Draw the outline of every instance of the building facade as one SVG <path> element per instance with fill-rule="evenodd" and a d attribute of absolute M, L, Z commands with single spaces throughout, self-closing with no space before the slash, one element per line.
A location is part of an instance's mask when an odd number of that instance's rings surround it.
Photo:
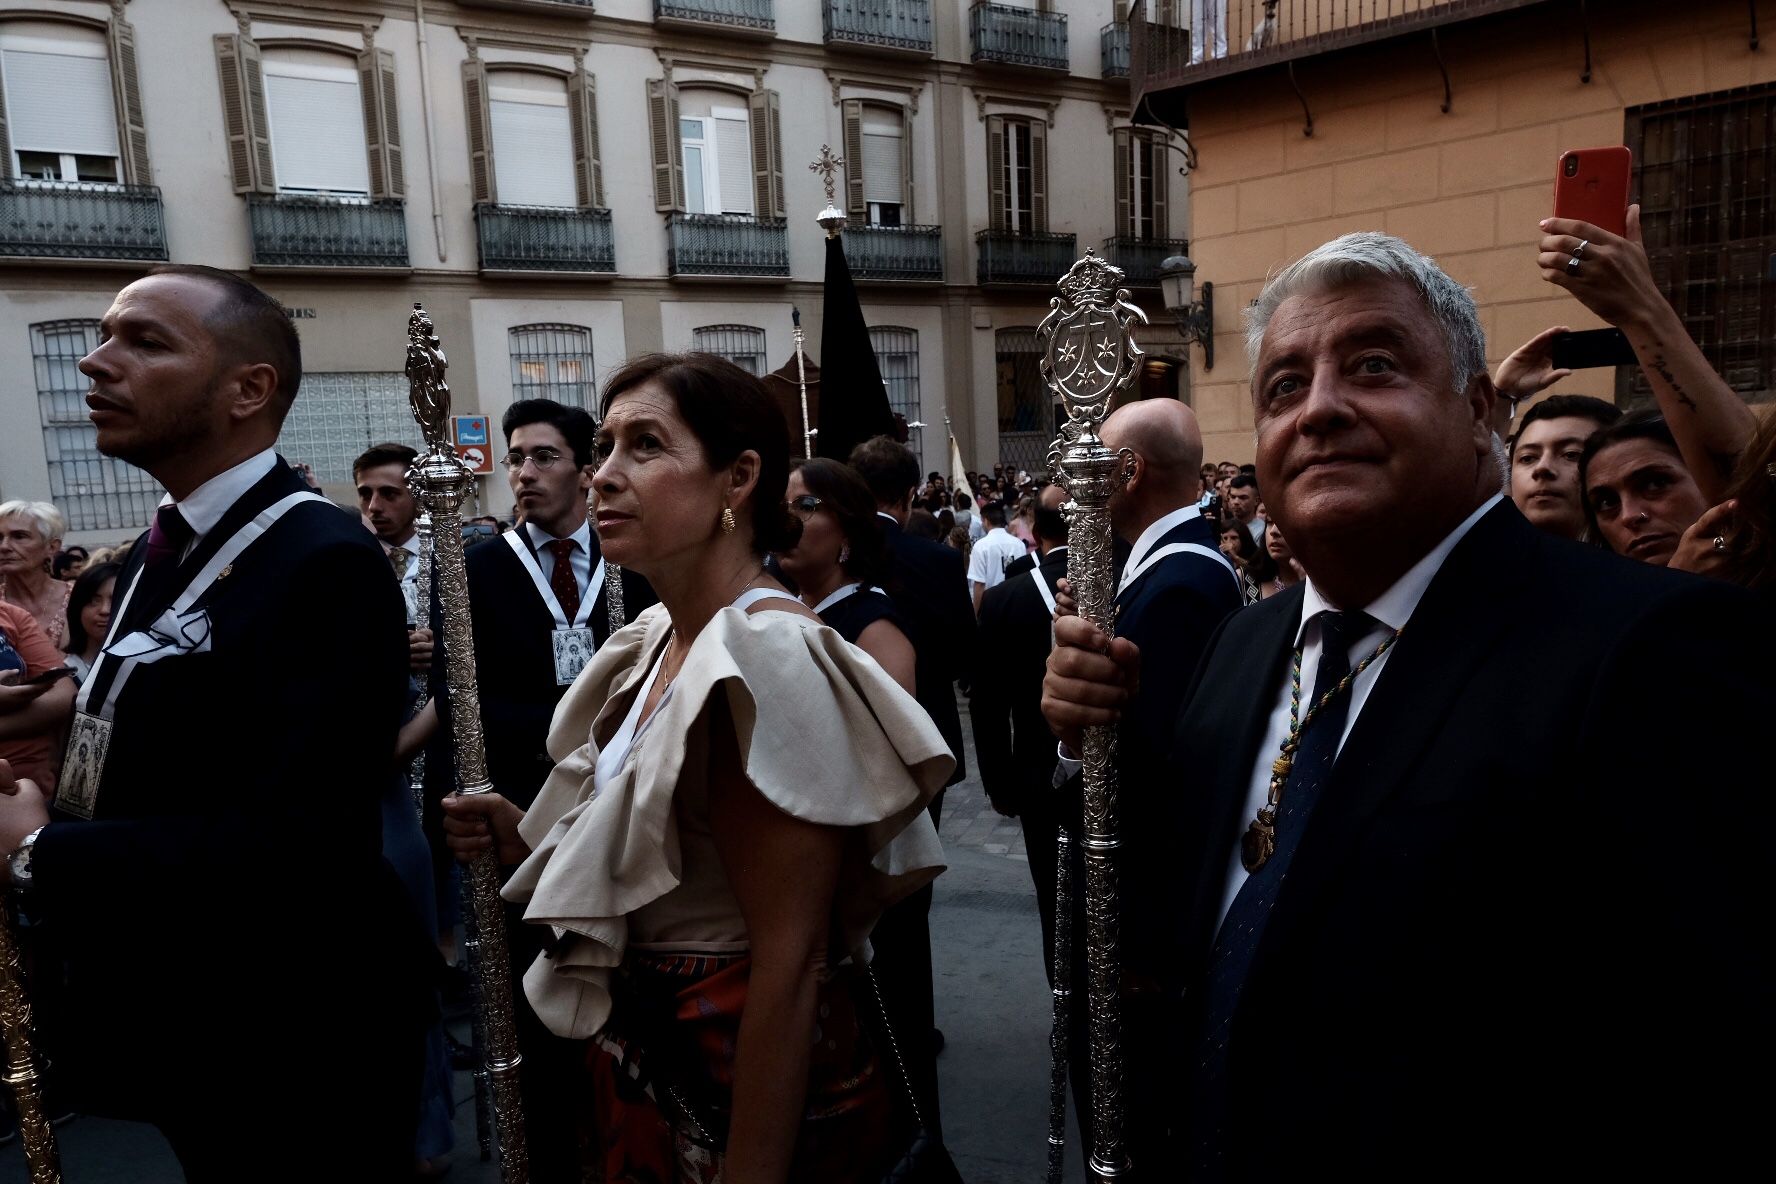
<path fill-rule="evenodd" d="M 1251 459 L 1252 416 L 1240 315 L 1276 269 L 1336 235 L 1364 229 L 1393 232 L 1432 256 L 1477 294 L 1493 363 L 1549 326 L 1599 327 L 1591 313 L 1540 277 L 1535 262 L 1539 220 L 1551 215 L 1556 161 L 1568 149 L 1625 144 L 1635 153 L 1632 199 L 1641 203 L 1646 245 L 1659 283 L 1722 376 L 1751 402 L 1776 399 L 1776 54 L 1759 36 L 1758 5 L 1731 0 L 1613 0 L 1608 5 L 1519 0 L 1141 0 L 1132 16 L 1131 83 L 1138 121 L 1186 131 L 1192 151 L 1190 239 L 1198 280 L 1214 283 L 1215 368 L 1208 372 L 1193 348 L 1195 401 L 1212 456 Z M 1553 389 L 1631 402 L 1647 396 L 1636 369 L 1582 371 Z M 1193 20 L 1210 32 L 1193 38 Z"/>
<path fill-rule="evenodd" d="M 1178 395 L 1184 345 L 1158 306 L 1157 264 L 1182 250 L 1188 207 L 1175 139 L 1129 123 L 1125 0 L 407 0 L 0 0 L 0 373 L 0 496 L 52 499 L 70 515 L 70 540 L 125 538 L 147 522 L 158 493 L 142 474 L 96 455 L 77 366 L 114 291 L 157 261 L 205 263 L 244 273 L 287 304 L 303 336 L 306 377 L 280 444 L 345 501 L 352 457 L 375 440 L 414 439 L 402 372 L 406 310 L 422 300 L 440 328 L 458 413 L 499 416 L 513 399 L 541 395 L 592 407 L 600 381 L 631 353 L 708 348 L 760 374 L 791 360 L 791 308 L 799 306 L 818 361 L 825 191 L 808 165 L 825 143 L 845 159 L 836 197 L 851 219 L 844 240 L 886 381 L 928 469 L 945 467 L 947 415 L 970 463 L 1037 466 L 1055 427 L 1033 336 L 1059 274 L 1090 246 L 1125 266 L 1153 319 L 1144 392 Z M 481 482 L 485 509 L 510 509 L 503 480 Z"/>

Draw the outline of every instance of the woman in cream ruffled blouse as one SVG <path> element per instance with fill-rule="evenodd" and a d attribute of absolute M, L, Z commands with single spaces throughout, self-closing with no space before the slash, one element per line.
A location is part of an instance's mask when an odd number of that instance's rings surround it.
<path fill-rule="evenodd" d="M 757 379 L 719 358 L 698 354 L 636 358 L 606 388 L 593 497 L 603 556 L 648 577 L 662 602 L 609 639 L 558 706 L 547 746 L 557 765 L 528 814 L 494 794 L 447 800 L 447 831 L 460 858 L 496 844 L 502 865 L 517 865 L 504 892 L 553 937 L 523 981 L 531 1006 L 558 1036 L 588 1039 L 596 1152 L 604 1178 L 727 1184 L 877 1178 L 896 1150 L 896 1083 L 863 1036 L 838 964 L 867 958 L 867 935 L 885 906 L 925 885 L 942 870 L 940 845 L 924 808 L 954 764 L 945 744 L 918 704 L 871 660 L 826 628 L 761 567 L 764 553 L 793 546 L 800 524 L 785 507 L 789 430 L 775 401 Z"/>

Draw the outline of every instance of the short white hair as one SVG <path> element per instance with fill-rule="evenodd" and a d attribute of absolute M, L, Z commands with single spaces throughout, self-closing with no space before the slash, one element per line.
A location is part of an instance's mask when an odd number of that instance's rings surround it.
<path fill-rule="evenodd" d="M 1332 291 L 1379 279 L 1398 279 L 1410 284 L 1442 331 L 1448 352 L 1454 391 L 1464 394 L 1474 377 L 1488 373 L 1484 333 L 1472 293 L 1445 273 L 1436 262 L 1397 237 L 1377 232 L 1356 232 L 1328 241 L 1272 277 L 1245 315 L 1246 342 L 1249 364 L 1255 371 L 1265 332 L 1277 308 L 1291 296 Z"/>
<path fill-rule="evenodd" d="M 65 519 L 57 507 L 48 502 L 19 500 L 10 500 L 0 504 L 0 522 L 16 517 L 28 520 L 46 542 L 60 539 L 65 531 Z"/>

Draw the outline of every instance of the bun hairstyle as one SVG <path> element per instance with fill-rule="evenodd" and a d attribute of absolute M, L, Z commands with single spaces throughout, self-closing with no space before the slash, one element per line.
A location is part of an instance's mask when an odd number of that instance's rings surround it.
<path fill-rule="evenodd" d="M 600 406 L 601 420 L 619 395 L 653 381 L 672 398 L 678 412 L 700 444 L 711 472 L 729 466 L 745 451 L 755 451 L 761 460 L 749 507 L 734 507 L 748 515 L 752 525 L 752 550 L 759 555 L 793 549 L 801 534 L 801 522 L 785 505 L 790 449 L 790 429 L 779 406 L 760 380 L 726 359 L 707 353 L 647 354 L 630 359 L 608 380 Z"/>

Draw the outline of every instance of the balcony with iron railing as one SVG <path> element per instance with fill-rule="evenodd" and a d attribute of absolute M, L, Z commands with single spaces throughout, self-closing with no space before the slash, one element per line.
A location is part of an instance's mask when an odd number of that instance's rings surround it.
<path fill-rule="evenodd" d="M 248 196 L 254 268 L 409 269 L 404 202 L 397 200 L 369 200 L 352 197 L 282 194 Z"/>
<path fill-rule="evenodd" d="M 843 244 L 847 263 L 853 276 L 861 281 L 900 282 L 939 281 L 943 280 L 943 248 L 941 227 L 933 225 L 885 226 L 859 225 L 847 227 L 843 232 Z"/>
<path fill-rule="evenodd" d="M 1182 0 L 1139 0 L 1130 15 L 1130 75 L 1136 103 L 1228 75 L 1431 30 L 1443 25 L 1547 3 L 1551 0 L 1277 0 L 1273 11 L 1267 11 L 1265 0 L 1226 0 L 1220 28 L 1190 29 L 1189 19 L 1193 6 Z M 1223 11 L 1218 5 L 1203 5 L 1210 15 Z"/>
<path fill-rule="evenodd" d="M 1159 287 L 1159 266 L 1168 257 L 1188 254 L 1188 241 L 1180 239 L 1154 239 L 1120 235 L 1105 239 L 1102 248 L 1103 258 L 1124 271 L 1126 285 L 1131 287 L 1154 288 Z"/>
<path fill-rule="evenodd" d="M 0 257 L 99 260 L 164 261 L 168 259 L 160 190 L 156 187 L 93 183 L 17 180 L 0 183 Z"/>
<path fill-rule="evenodd" d="M 729 33 L 767 37 L 775 35 L 773 0 L 653 0 L 656 24 L 691 26 L 706 29 L 717 27 Z"/>
<path fill-rule="evenodd" d="M 1125 78 L 1129 75 L 1130 35 L 1129 25 L 1121 20 L 1103 26 L 1100 32 L 1101 77 L 1105 79 Z"/>
<path fill-rule="evenodd" d="M 528 10 L 589 17 L 595 14 L 595 0 L 459 0 L 464 6 L 516 10 Z"/>
<path fill-rule="evenodd" d="M 899 51 L 930 55 L 934 49 L 930 0 L 824 0 L 823 15 L 824 40 L 828 45 L 873 50 Z"/>
<path fill-rule="evenodd" d="M 990 3 L 982 1 L 970 8 L 971 60 L 976 63 L 993 63 L 1065 71 L 1069 69 L 1067 15 Z"/>
<path fill-rule="evenodd" d="M 977 281 L 980 285 L 1025 284 L 1053 285 L 1075 262 L 1076 235 L 1070 233 L 1024 232 L 986 230 L 977 233 Z"/>
<path fill-rule="evenodd" d="M 789 278 L 787 221 L 740 214 L 710 214 L 674 212 L 669 217 L 668 274 L 674 277 L 726 277 Z"/>
<path fill-rule="evenodd" d="M 475 208 L 482 273 L 551 272 L 613 274 L 616 266 L 610 210 L 512 205 L 482 204 Z"/>

